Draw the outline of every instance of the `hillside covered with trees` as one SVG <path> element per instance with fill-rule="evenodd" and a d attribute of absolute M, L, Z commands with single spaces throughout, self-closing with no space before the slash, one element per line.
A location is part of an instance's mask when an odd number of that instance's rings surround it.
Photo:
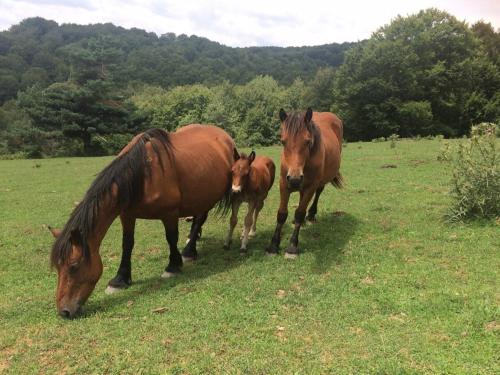
<path fill-rule="evenodd" d="M 181 125 L 193 122 L 214 123 L 224 128 L 243 146 L 275 144 L 278 140 L 277 110 L 281 107 L 291 110 L 312 106 L 315 110 L 336 112 L 344 119 L 346 139 L 351 140 L 367 140 L 395 133 L 405 137 L 440 134 L 451 137 L 467 134 L 471 125 L 483 121 L 499 122 L 500 118 L 500 34 L 489 24 L 481 21 L 471 26 L 442 11 L 429 9 L 406 17 L 399 17 L 374 32 L 370 39 L 362 42 L 291 48 L 268 47 L 232 48 L 195 36 L 167 34 L 160 36 L 137 29 L 127 30 L 110 24 L 88 25 L 62 25 L 39 18 L 27 19 L 0 35 L 0 153 L 35 157 L 39 156 L 114 153 L 128 141 L 132 134 L 153 126 L 174 130 Z"/>
<path fill-rule="evenodd" d="M 84 61 L 102 69 L 113 69 L 115 84 L 123 87 L 132 82 L 139 82 L 166 88 L 182 85 L 200 83 L 211 85 L 227 80 L 233 83 L 246 83 L 258 75 L 269 75 L 282 84 L 291 84 L 296 77 L 312 77 L 319 67 L 338 66 L 342 63 L 344 51 L 354 43 L 334 44 L 310 47 L 265 47 L 231 48 L 201 37 L 168 33 L 160 36 L 138 29 L 129 30 L 110 24 L 83 25 L 69 24 L 59 25 L 55 22 L 39 18 L 28 18 L 6 31 L 0 32 L 0 104 L 16 96 L 18 90 L 24 90 L 35 84 L 45 87 L 52 83 L 69 80 L 77 67 L 75 65 Z"/>

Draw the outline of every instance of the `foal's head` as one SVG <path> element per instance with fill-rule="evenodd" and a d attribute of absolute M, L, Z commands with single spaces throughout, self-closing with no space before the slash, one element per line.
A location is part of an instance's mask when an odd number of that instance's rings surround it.
<path fill-rule="evenodd" d="M 250 167 L 255 158 L 255 153 L 253 150 L 248 156 L 242 152 L 241 156 L 235 148 L 234 151 L 234 159 L 235 161 L 232 167 L 232 193 L 238 193 L 244 190 L 247 183 L 250 171 Z"/>
<path fill-rule="evenodd" d="M 286 176 L 288 188 L 292 190 L 299 190 L 302 186 L 304 178 L 304 167 L 309 158 L 316 150 L 320 140 L 320 133 L 316 126 L 312 120 L 313 112 L 309 107 L 306 112 L 295 112 L 288 114 L 281 108 L 279 114 L 281 125 L 281 141 L 283 145 L 282 163 L 287 169 L 287 174 Z"/>

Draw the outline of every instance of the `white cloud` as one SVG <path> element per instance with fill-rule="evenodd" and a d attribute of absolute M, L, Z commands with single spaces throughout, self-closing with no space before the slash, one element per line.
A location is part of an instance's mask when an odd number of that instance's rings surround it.
<path fill-rule="evenodd" d="M 285 46 L 315 45 L 334 42 L 353 41 L 367 38 L 379 27 L 387 23 L 399 14 L 406 15 L 428 7 L 434 7 L 445 10 L 458 17 L 472 23 L 480 19 L 490 22 L 497 28 L 500 23 L 500 2 L 489 0 L 477 0 L 473 2 L 464 0 L 417 0 L 413 1 L 395 0 L 366 1 L 354 0 L 333 1 L 305 0 L 298 1 L 270 0 L 258 0 L 248 1 L 226 0 L 209 1 L 205 0 L 145 0 L 15 0 L 0 0 L 0 29 L 6 29 L 28 17 L 39 16 L 62 23 L 77 23 L 82 24 L 110 22 L 128 28 L 135 27 L 161 34 L 168 32 L 200 35 L 230 46 L 270 45 Z"/>

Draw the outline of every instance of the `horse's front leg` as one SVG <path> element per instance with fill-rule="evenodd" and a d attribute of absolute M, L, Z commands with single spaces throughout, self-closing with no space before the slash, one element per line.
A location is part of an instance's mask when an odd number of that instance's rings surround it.
<path fill-rule="evenodd" d="M 238 219 L 238 214 L 239 208 L 241 204 L 241 201 L 235 199 L 232 204 L 232 214 L 230 220 L 230 224 L 228 232 L 227 237 L 224 244 L 224 249 L 229 249 L 232 241 L 232 237 L 234 230 L 235 226 L 237 225 Z"/>
<path fill-rule="evenodd" d="M 189 240 L 182 253 L 182 257 L 185 262 L 193 261 L 197 259 L 198 254 L 197 252 L 196 245 L 202 226 L 206 220 L 209 212 L 204 213 L 204 214 L 194 217 L 190 231 Z"/>
<path fill-rule="evenodd" d="M 131 273 L 131 256 L 134 245 L 134 237 L 136 218 L 127 216 L 121 213 L 120 218 L 122 226 L 122 255 L 119 268 L 115 277 L 109 281 L 108 285 L 105 291 L 107 294 L 111 294 L 117 291 L 128 288 L 132 284 Z"/>
<path fill-rule="evenodd" d="M 249 233 L 253 224 L 254 212 L 256 207 L 256 203 L 254 200 L 250 200 L 248 206 L 248 211 L 246 217 L 245 216 L 244 229 L 243 236 L 240 249 L 240 253 L 246 253 L 249 235 Z"/>
<path fill-rule="evenodd" d="M 249 237 L 251 238 L 255 236 L 256 230 L 256 224 L 258 216 L 260 212 L 263 207 L 265 198 L 261 199 L 258 199 L 254 212 L 253 220 L 253 224 L 251 229 L 249 233 Z"/>
<path fill-rule="evenodd" d="M 166 237 L 169 247 L 170 252 L 169 257 L 169 262 L 167 266 L 161 276 L 163 278 L 169 278 L 181 272 L 181 270 L 183 263 L 181 254 L 179 252 L 177 247 L 179 234 L 178 229 L 178 216 L 173 215 L 162 220 L 165 228 Z"/>
<path fill-rule="evenodd" d="M 293 233 L 290 240 L 290 245 L 287 249 L 285 253 L 285 258 L 296 258 L 299 252 L 298 243 L 299 234 L 301 226 L 303 223 L 305 218 L 307 207 L 310 201 L 313 196 L 315 191 L 315 187 L 307 187 L 302 193 L 300 197 L 300 201 L 298 206 L 295 212 L 294 223 L 295 225 Z"/>
<path fill-rule="evenodd" d="M 268 254 L 273 255 L 278 253 L 281 239 L 281 234 L 282 228 L 287 219 L 288 213 L 288 203 L 290 195 L 290 191 L 288 189 L 286 181 L 286 175 L 281 175 L 280 182 L 280 204 L 277 215 L 277 225 L 270 244 L 267 248 L 266 251 Z"/>

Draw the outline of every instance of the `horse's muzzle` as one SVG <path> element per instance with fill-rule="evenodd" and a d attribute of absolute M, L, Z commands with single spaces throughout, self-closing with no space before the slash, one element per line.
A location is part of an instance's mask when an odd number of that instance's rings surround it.
<path fill-rule="evenodd" d="M 301 188 L 303 183 L 304 177 L 305 176 L 301 175 L 298 177 L 292 177 L 289 175 L 287 175 L 287 184 L 289 189 L 293 191 L 301 190 L 299 189 Z"/>
<path fill-rule="evenodd" d="M 77 305 L 73 308 L 68 307 L 70 306 L 65 306 L 61 308 L 58 310 L 58 314 L 63 318 L 68 319 L 72 319 L 80 312 L 81 308 L 81 306 L 79 305 Z"/>

